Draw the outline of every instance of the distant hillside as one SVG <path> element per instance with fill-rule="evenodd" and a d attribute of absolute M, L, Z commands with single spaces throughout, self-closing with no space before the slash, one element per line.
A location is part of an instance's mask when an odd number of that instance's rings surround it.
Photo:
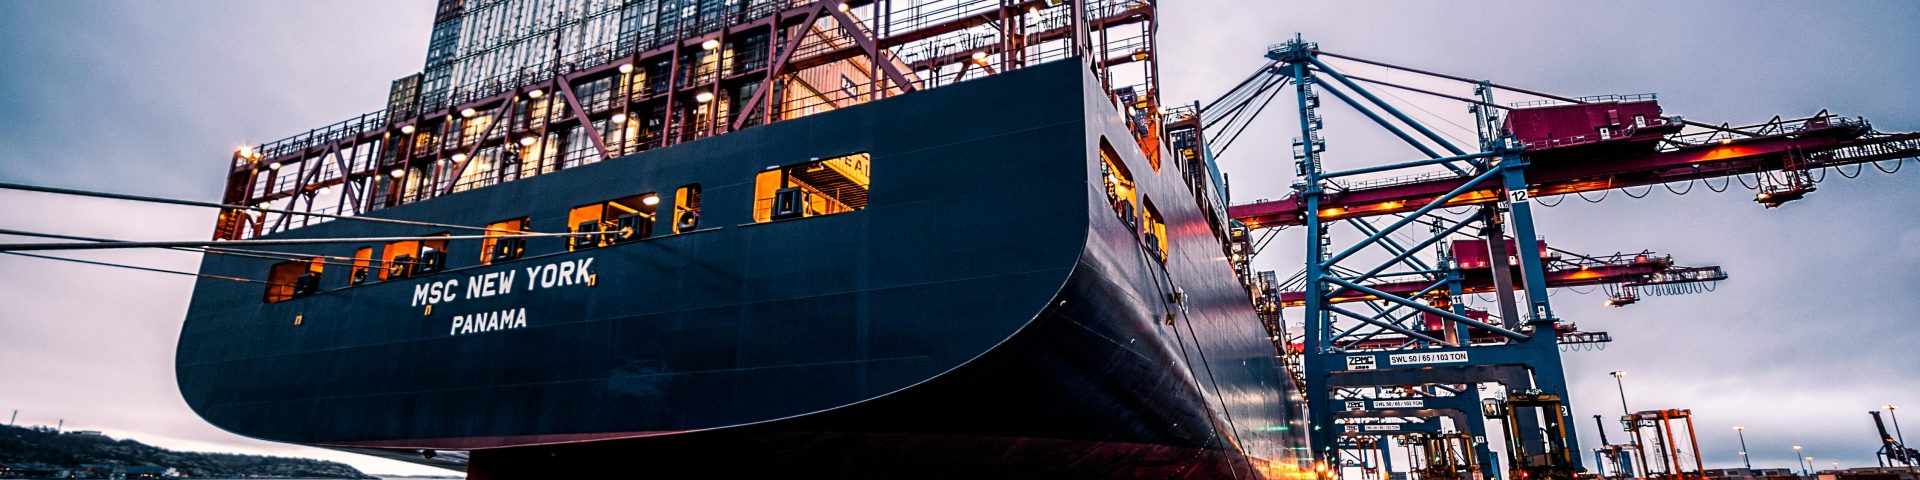
<path fill-rule="evenodd" d="M 41 464 L 64 468 L 75 468 L 87 465 L 144 466 L 176 469 L 180 475 L 195 478 L 239 478 L 246 477 L 375 479 L 350 466 L 336 462 L 309 459 L 232 454 L 185 452 L 172 451 L 126 439 L 117 440 L 101 435 L 57 433 L 50 430 L 0 426 L 0 464 Z"/>

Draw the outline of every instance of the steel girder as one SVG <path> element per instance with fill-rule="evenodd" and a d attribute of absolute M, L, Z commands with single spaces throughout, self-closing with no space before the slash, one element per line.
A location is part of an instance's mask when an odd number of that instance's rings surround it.
<path fill-rule="evenodd" d="M 1500 382 L 1510 391 L 1535 391 L 1567 397 L 1567 390 L 1541 252 L 1531 246 L 1535 233 L 1526 181 L 1527 162 L 1513 143 L 1500 138 L 1482 138 L 1481 152 L 1466 153 L 1318 59 L 1317 45 L 1297 40 L 1269 48 L 1275 74 L 1291 76 L 1300 128 L 1294 154 L 1301 181 L 1295 185 L 1295 197 L 1304 201 L 1306 241 L 1303 364 L 1311 428 L 1309 437 L 1317 459 L 1337 465 L 1341 456 L 1335 419 L 1342 401 L 1374 401 L 1355 396 L 1353 387 L 1406 387 L 1449 386 L 1478 404 L 1478 383 Z M 1320 133 L 1320 92 L 1327 92 L 1426 155 L 1428 159 L 1349 171 L 1326 172 L 1322 160 L 1325 145 Z M 1455 188 L 1392 216 L 1346 217 L 1339 208 L 1323 208 L 1345 188 L 1331 179 L 1364 173 L 1391 173 L 1440 165 L 1461 179 Z M 1487 238 L 1488 259 L 1512 258 L 1518 267 L 1518 280 L 1505 268 L 1493 268 L 1499 320 L 1484 321 L 1466 316 L 1458 271 L 1451 263 L 1436 265 L 1421 260 L 1420 254 L 1445 250 L 1447 238 Z M 1399 295 L 1366 287 L 1365 282 L 1388 277 L 1430 282 L 1413 295 Z M 1477 405 L 1463 406 L 1475 436 L 1484 439 L 1484 419 Z M 1476 346 L 1467 341 L 1477 329 L 1507 338 L 1507 343 Z M 1361 342 L 1383 338 L 1401 339 L 1397 347 L 1347 350 Z M 1529 453 L 1542 453 L 1552 443 L 1536 434 L 1522 436 Z M 1495 465 L 1484 441 L 1474 446 L 1482 465 Z M 1334 305 L 1336 296 L 1366 295 L 1371 300 Z M 1465 215 L 1446 211 L 1450 205 L 1473 205 Z M 1337 239 L 1332 230 L 1345 224 L 1353 229 Z M 1565 448 L 1578 452 L 1577 438 L 1565 438 Z M 1451 256 L 1434 253 L 1432 262 L 1451 262 Z M 1509 232 L 1519 248 L 1506 252 Z M 1428 227 L 1424 233 L 1412 233 L 1414 223 Z M 1435 331 L 1427 326 L 1434 318 L 1444 327 Z M 1364 237 L 1357 241 L 1335 242 L 1355 235 Z M 1429 293 L 1448 292 L 1436 302 Z M 1496 199 L 1477 198 L 1498 191 Z M 1539 422 L 1529 413 L 1521 421 Z"/>

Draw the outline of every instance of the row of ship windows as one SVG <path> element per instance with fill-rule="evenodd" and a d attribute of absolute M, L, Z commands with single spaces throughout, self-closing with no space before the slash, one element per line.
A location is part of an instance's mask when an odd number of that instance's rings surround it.
<path fill-rule="evenodd" d="M 767 169 L 756 175 L 752 221 L 759 223 L 843 213 L 864 209 L 868 205 L 870 155 L 864 152 Z M 566 237 L 566 251 L 576 251 L 653 238 L 663 202 L 659 194 L 650 192 L 570 208 L 566 222 L 569 233 L 582 234 Z M 405 240 L 385 243 L 376 263 L 372 246 L 359 247 L 349 261 L 346 286 L 354 286 L 376 281 L 389 281 L 437 273 L 447 268 L 448 240 Z M 328 257 L 280 262 L 270 267 L 264 301 L 272 303 L 319 293 Z M 516 234 L 530 230 L 530 216 L 488 223 L 479 251 L 479 266 L 520 259 L 527 254 L 526 238 Z M 692 183 L 675 190 L 668 226 L 673 234 L 693 232 L 700 228 L 701 185 Z M 448 231 L 425 236 L 449 236 Z"/>

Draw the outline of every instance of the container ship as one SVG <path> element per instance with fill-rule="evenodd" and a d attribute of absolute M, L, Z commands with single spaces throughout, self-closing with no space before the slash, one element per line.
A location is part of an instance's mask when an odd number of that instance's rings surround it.
<path fill-rule="evenodd" d="M 1239 267 L 1219 175 L 1191 136 L 1166 131 L 1182 114 L 1159 105 L 1153 2 L 1013 1 L 854 2 L 499 0 L 440 0 L 424 70 L 396 81 L 385 110 L 234 153 L 216 239 L 290 241 L 262 255 L 208 254 L 199 269 L 205 275 L 266 279 L 266 286 L 202 278 L 194 290 L 177 353 L 178 386 L 190 407 L 211 424 L 242 436 L 363 453 L 465 471 L 473 478 L 554 478 L 687 472 L 720 477 L 980 478 L 1306 478 L 1302 403 Z"/>

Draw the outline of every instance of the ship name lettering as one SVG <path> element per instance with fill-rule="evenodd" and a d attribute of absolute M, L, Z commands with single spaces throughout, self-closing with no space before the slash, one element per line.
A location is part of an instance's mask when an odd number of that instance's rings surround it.
<path fill-rule="evenodd" d="M 527 327 L 526 308 L 515 308 L 505 310 L 467 315 L 457 315 L 452 318 L 449 335 L 458 335 Z"/>
<path fill-rule="evenodd" d="M 465 279 L 465 293 L 462 297 L 462 281 L 458 279 L 425 282 L 414 286 L 411 305 L 415 307 L 453 302 L 462 299 L 477 299 L 513 293 L 519 271 L 509 270 L 473 275 Z M 529 267 L 524 268 L 527 280 L 524 290 L 528 290 L 590 284 L 592 257 Z"/>
<path fill-rule="evenodd" d="M 415 286 L 412 299 L 412 306 L 430 305 L 454 301 L 458 296 L 457 288 L 459 284 L 458 278 L 444 281 L 423 283 Z"/>
<path fill-rule="evenodd" d="M 527 290 L 574 285 L 584 285 L 588 283 L 590 274 L 590 268 L 593 258 L 581 259 L 527 268 L 528 277 Z"/>
<path fill-rule="evenodd" d="M 481 298 L 511 293 L 513 282 L 517 272 L 510 270 L 496 272 L 472 276 L 468 280 L 466 298 Z"/>

